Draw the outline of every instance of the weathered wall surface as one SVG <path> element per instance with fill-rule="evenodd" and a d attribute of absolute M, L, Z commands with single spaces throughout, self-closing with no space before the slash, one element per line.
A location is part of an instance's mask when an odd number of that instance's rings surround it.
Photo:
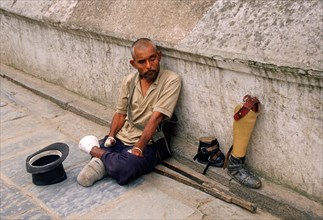
<path fill-rule="evenodd" d="M 227 151 L 232 142 L 233 109 L 246 93 L 257 96 L 262 103 L 262 113 L 258 119 L 248 151 L 248 164 L 264 176 L 304 192 L 316 198 L 323 199 L 322 124 L 322 69 L 322 1 L 258 1 L 217 1 L 213 0 L 197 1 L 166 0 L 162 1 L 139 0 L 135 1 L 83 1 L 79 0 L 65 1 L 38 0 L 40 1 L 1 0 L 1 62 L 12 66 L 54 83 L 113 108 L 116 102 L 117 93 L 122 77 L 133 71 L 129 63 L 130 56 L 129 47 L 134 39 L 141 37 L 149 37 L 156 41 L 164 55 L 162 65 L 179 73 L 183 80 L 183 88 L 176 112 L 180 120 L 178 136 L 196 144 L 199 137 L 209 135 L 218 137 L 223 151 Z"/>

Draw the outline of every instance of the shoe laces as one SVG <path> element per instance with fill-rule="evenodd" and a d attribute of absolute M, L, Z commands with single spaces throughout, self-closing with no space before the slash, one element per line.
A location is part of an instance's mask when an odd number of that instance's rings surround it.
<path fill-rule="evenodd" d="M 251 171 L 244 166 L 242 166 L 240 170 L 239 168 L 239 172 L 246 175 L 247 176 L 254 177 L 254 174 L 251 172 L 249 172 Z"/>

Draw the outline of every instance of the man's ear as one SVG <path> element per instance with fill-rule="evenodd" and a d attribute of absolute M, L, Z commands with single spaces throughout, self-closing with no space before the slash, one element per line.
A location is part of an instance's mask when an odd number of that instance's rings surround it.
<path fill-rule="evenodd" d="M 160 61 L 162 56 L 162 52 L 160 51 L 158 51 L 158 60 Z"/>
<path fill-rule="evenodd" d="M 136 65 L 134 60 L 130 60 L 130 64 L 135 68 L 136 68 Z"/>

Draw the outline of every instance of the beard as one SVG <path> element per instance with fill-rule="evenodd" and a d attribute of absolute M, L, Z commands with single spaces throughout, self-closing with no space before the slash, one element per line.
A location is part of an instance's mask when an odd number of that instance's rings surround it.
<path fill-rule="evenodd" d="M 140 74 L 142 77 L 143 78 L 147 80 L 148 81 L 154 81 L 157 77 L 159 72 L 159 68 L 156 70 L 150 70 Z"/>

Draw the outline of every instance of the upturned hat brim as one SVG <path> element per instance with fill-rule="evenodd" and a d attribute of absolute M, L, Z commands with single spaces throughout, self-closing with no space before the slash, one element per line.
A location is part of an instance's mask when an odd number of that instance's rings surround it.
<path fill-rule="evenodd" d="M 68 155 L 69 151 L 68 145 L 61 143 L 54 143 L 38 151 L 27 157 L 26 162 L 26 168 L 27 172 L 32 174 L 34 184 L 39 185 L 47 185 L 56 183 L 66 179 L 66 174 L 62 164 Z"/>

